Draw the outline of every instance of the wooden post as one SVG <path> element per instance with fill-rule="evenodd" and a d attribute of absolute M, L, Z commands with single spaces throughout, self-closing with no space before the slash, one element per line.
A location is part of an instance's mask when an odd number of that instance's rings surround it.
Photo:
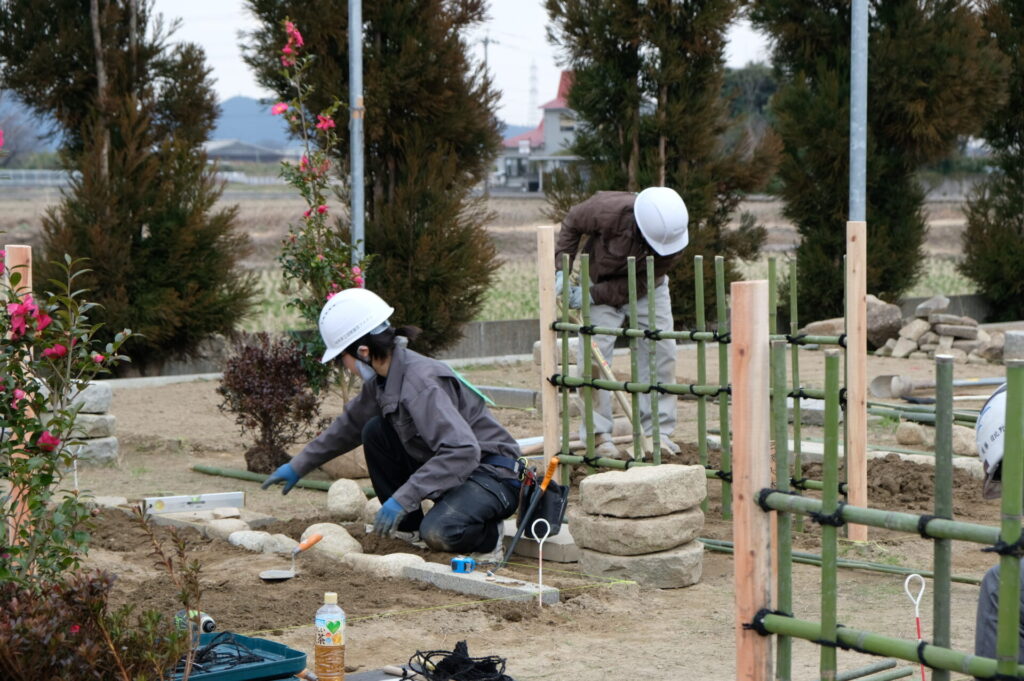
<path fill-rule="evenodd" d="M 736 660 L 736 679 L 743 681 L 768 681 L 772 675 L 772 639 L 743 626 L 752 622 L 759 609 L 771 608 L 772 586 L 771 516 L 758 506 L 756 501 L 759 490 L 771 486 L 769 431 L 769 371 L 768 286 L 766 281 L 733 282 L 731 288 L 732 310 L 730 357 L 732 367 L 733 435 L 732 495 L 734 519 L 735 560 L 734 565 Z"/>
<path fill-rule="evenodd" d="M 558 396 L 557 388 L 548 379 L 556 373 L 555 362 L 556 332 L 551 328 L 556 319 L 555 280 L 554 257 L 554 230 L 551 224 L 537 227 L 539 299 L 539 324 L 541 356 L 541 410 L 543 422 L 543 444 L 545 469 L 552 457 L 559 451 L 559 426 L 557 400 Z"/>
<path fill-rule="evenodd" d="M 32 292 L 32 258 L 31 247 L 26 245 L 7 245 L 3 248 L 5 252 L 4 265 L 8 273 L 19 273 L 21 278 L 15 290 L 21 299 Z M 25 491 L 19 487 L 12 487 L 9 497 L 12 508 L 8 529 L 8 543 L 13 544 L 17 541 L 18 529 L 29 518 L 29 510 L 24 497 Z M 22 457 L 26 455 L 20 451 L 15 451 L 13 456 Z"/>
<path fill-rule="evenodd" d="M 868 507 L 867 480 L 867 380 L 866 275 L 867 265 L 866 242 L 867 236 L 866 221 L 849 221 L 847 225 L 846 252 L 847 298 L 846 304 L 847 364 L 846 408 L 845 419 L 848 437 L 846 452 L 848 499 L 851 506 Z M 853 541 L 868 541 L 867 526 L 850 524 L 848 528 L 848 538 Z"/>

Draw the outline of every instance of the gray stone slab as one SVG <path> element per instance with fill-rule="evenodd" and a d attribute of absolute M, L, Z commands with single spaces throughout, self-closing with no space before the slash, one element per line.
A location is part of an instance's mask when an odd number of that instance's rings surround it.
<path fill-rule="evenodd" d="M 535 390 L 495 386 L 476 386 L 480 391 L 494 402 L 497 407 L 507 408 L 530 409 L 539 407 L 539 392 Z"/>
<path fill-rule="evenodd" d="M 118 462 L 119 446 L 116 436 L 83 440 L 79 445 L 72 445 L 74 452 L 80 463 L 95 465 L 113 465 Z"/>
<path fill-rule="evenodd" d="M 899 337 L 915 341 L 919 341 L 922 335 L 929 331 L 931 326 L 928 321 L 921 319 L 914 319 L 899 330 Z"/>
<path fill-rule="evenodd" d="M 949 307 L 950 303 L 950 299 L 945 296 L 940 295 L 936 295 L 918 304 L 914 311 L 915 317 L 926 318 L 931 314 L 945 312 Z"/>
<path fill-rule="evenodd" d="M 978 321 L 970 317 L 948 314 L 937 313 L 929 315 L 928 320 L 932 325 L 942 324 L 949 325 L 957 325 L 978 326 Z"/>
<path fill-rule="evenodd" d="M 110 414 L 96 414 L 78 413 L 75 418 L 72 433 L 73 438 L 101 438 L 115 436 L 116 418 Z M 48 423 L 51 415 L 48 413 L 43 416 L 42 422 Z"/>
<path fill-rule="evenodd" d="M 918 346 L 918 342 L 905 338 L 899 338 L 890 355 L 894 358 L 907 358 L 911 353 L 916 351 Z"/>
<path fill-rule="evenodd" d="M 83 389 L 74 394 L 72 401 L 72 406 L 79 407 L 79 413 L 96 414 L 103 414 L 109 411 L 112 398 L 112 392 L 111 387 L 107 384 L 96 382 L 91 382 Z"/>
<path fill-rule="evenodd" d="M 545 585 L 541 589 L 538 584 L 526 582 L 496 575 L 492 577 L 487 576 L 486 571 L 476 570 L 470 573 L 454 573 L 449 565 L 428 562 L 421 565 L 406 566 L 403 570 L 403 577 L 431 584 L 439 588 L 484 598 L 498 598 L 518 600 L 537 599 L 540 592 L 542 602 L 549 605 L 558 603 L 560 598 L 558 589 Z"/>
<path fill-rule="evenodd" d="M 978 330 L 978 326 L 963 325 L 937 324 L 933 326 L 933 330 L 941 336 L 952 336 L 956 338 L 960 338 L 972 340 L 977 338 Z"/>
<path fill-rule="evenodd" d="M 699 582 L 702 575 L 703 544 L 697 540 L 667 551 L 634 556 L 618 556 L 585 549 L 581 549 L 580 569 L 583 573 L 599 577 L 629 579 L 645 587 L 662 588 L 678 588 L 690 586 Z"/>
<path fill-rule="evenodd" d="M 661 552 L 690 543 L 698 537 L 704 525 L 704 513 L 697 507 L 685 511 L 648 518 L 616 518 L 585 513 L 576 508 L 569 509 L 568 518 L 575 532 L 575 540 L 580 548 L 621 556 L 631 556 Z"/>
<path fill-rule="evenodd" d="M 1007 330 L 1004 335 L 1004 341 L 1002 357 L 1004 361 L 1024 359 L 1024 331 L 1014 330 Z"/>
<path fill-rule="evenodd" d="M 632 518 L 657 516 L 684 510 L 695 507 L 707 496 L 707 481 L 704 468 L 699 466 L 670 465 L 630 468 L 625 471 L 610 471 L 588 476 L 580 483 L 580 499 L 583 510 L 589 513 Z"/>

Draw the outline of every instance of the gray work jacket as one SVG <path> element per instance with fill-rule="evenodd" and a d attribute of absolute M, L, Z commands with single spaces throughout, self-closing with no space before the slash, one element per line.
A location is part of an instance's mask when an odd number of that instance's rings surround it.
<path fill-rule="evenodd" d="M 1000 573 L 998 565 L 987 571 L 982 580 L 976 614 L 975 647 L 975 655 L 990 658 L 996 658 L 996 647 Z M 1018 663 L 1024 663 L 1024 588 L 1021 592 L 1020 610 L 1018 614 Z M 1024 563 L 1022 561 L 1018 578 L 1024 582 Z"/>
<path fill-rule="evenodd" d="M 481 455 L 496 454 L 518 459 L 521 453 L 515 440 L 493 417 L 483 400 L 458 379 L 447 365 L 399 345 L 394 349 L 385 385 L 381 389 L 376 381 L 365 382 L 359 394 L 346 405 L 343 413 L 291 460 L 292 466 L 300 476 L 329 460 L 360 445 L 364 425 L 374 416 L 386 418 L 405 445 L 407 453 L 422 466 L 392 496 L 408 512 L 415 510 L 423 499 L 436 499 L 464 482 L 480 466 L 500 479 L 515 478 L 511 469 L 481 463 Z"/>
<path fill-rule="evenodd" d="M 642 298 L 647 292 L 646 256 L 654 256 L 654 272 L 657 285 L 681 258 L 682 251 L 666 256 L 659 255 L 650 246 L 639 231 L 633 211 L 636 193 L 616 191 L 601 191 L 571 209 L 563 220 L 556 247 L 556 271 L 561 268 L 561 255 L 570 255 L 570 268 L 576 255 L 582 236 L 588 236 L 588 241 L 581 251 L 589 255 L 589 271 L 591 282 L 591 295 L 594 303 L 618 307 L 628 304 L 628 256 L 636 257 L 637 279 L 637 295 Z"/>

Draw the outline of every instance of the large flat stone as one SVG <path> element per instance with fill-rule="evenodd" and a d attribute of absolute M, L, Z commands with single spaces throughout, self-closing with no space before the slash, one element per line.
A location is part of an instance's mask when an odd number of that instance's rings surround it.
<path fill-rule="evenodd" d="M 929 315 L 928 320 L 932 325 L 944 324 L 945 325 L 957 325 L 978 326 L 978 321 L 970 317 L 961 316 L 949 314 L 936 313 Z"/>
<path fill-rule="evenodd" d="M 911 353 L 916 351 L 918 346 L 918 342 L 905 338 L 899 338 L 896 343 L 891 355 L 894 358 L 907 358 Z"/>
<path fill-rule="evenodd" d="M 952 446 L 954 454 L 964 456 L 977 456 L 978 452 L 976 444 L 975 432 L 973 428 L 957 425 L 953 425 L 952 429 Z"/>
<path fill-rule="evenodd" d="M 328 474 L 332 479 L 355 479 L 368 477 L 368 471 L 363 450 L 361 446 L 343 455 L 338 456 L 322 464 L 320 468 Z"/>
<path fill-rule="evenodd" d="M 423 565 L 426 561 L 419 555 L 404 553 L 395 553 L 383 555 L 379 555 L 356 553 L 350 553 L 343 558 L 342 562 L 356 570 L 374 577 L 403 577 L 403 573 L 406 567 Z"/>
<path fill-rule="evenodd" d="M 1003 357 L 1005 338 L 1005 333 L 998 331 L 994 331 L 990 336 L 989 340 L 985 342 L 983 346 L 976 351 L 978 355 L 989 361 L 1000 361 Z"/>
<path fill-rule="evenodd" d="M 918 304 L 915 310 L 915 316 L 921 318 L 927 318 L 934 313 L 942 313 L 946 311 L 950 304 L 950 299 L 942 295 L 936 295 Z"/>
<path fill-rule="evenodd" d="M 610 471 L 588 476 L 580 483 L 580 500 L 584 511 L 594 514 L 633 518 L 659 516 L 696 507 L 707 496 L 707 482 L 704 468 L 700 466 L 661 465 L 635 468 L 624 471 Z"/>
<path fill-rule="evenodd" d="M 403 577 L 428 583 L 442 589 L 487 598 L 518 600 L 536 600 L 540 593 L 542 602 L 551 605 L 559 602 L 559 590 L 545 584 L 542 589 L 537 584 L 495 575 L 488 578 L 486 571 L 478 570 L 468 573 L 456 573 L 451 570 L 451 566 L 437 563 L 426 562 L 420 565 L 408 565 L 403 570 Z"/>
<path fill-rule="evenodd" d="M 838 336 L 845 332 L 845 318 L 833 318 L 831 319 L 821 320 L 812 322 L 798 331 L 798 333 L 815 336 Z"/>
<path fill-rule="evenodd" d="M 78 413 L 75 418 L 71 436 L 81 439 L 111 437 L 115 434 L 116 418 L 111 414 L 94 414 Z M 45 424 L 49 422 L 51 415 L 48 413 L 43 415 L 42 422 Z"/>
<path fill-rule="evenodd" d="M 251 530 L 250 526 L 246 522 L 236 518 L 228 518 L 218 519 L 216 518 L 206 523 L 206 536 L 227 540 L 232 533 Z"/>
<path fill-rule="evenodd" d="M 272 535 L 264 531 L 244 530 L 231 533 L 228 537 L 228 541 L 232 544 L 253 552 L 264 552 L 269 544 L 273 541 Z"/>
<path fill-rule="evenodd" d="M 102 382 L 92 382 L 80 391 L 73 392 L 72 407 L 79 407 L 79 413 L 92 414 L 103 414 L 108 413 L 112 399 L 112 389 L 110 385 Z"/>
<path fill-rule="evenodd" d="M 359 520 L 366 505 L 366 496 L 358 483 L 350 479 L 339 479 L 332 483 L 327 494 L 327 508 L 330 514 L 343 522 L 350 522 Z"/>
<path fill-rule="evenodd" d="M 581 572 L 597 577 L 627 579 L 634 581 L 643 586 L 657 588 L 677 588 L 690 586 L 699 582 L 702 574 L 703 544 L 697 540 L 667 551 L 637 556 L 620 556 L 582 549 L 579 565 Z"/>
<path fill-rule="evenodd" d="M 883 301 L 872 295 L 868 295 L 866 299 L 866 316 L 867 340 L 871 347 L 876 348 L 884 346 L 887 339 L 899 336 L 902 323 L 902 314 L 899 306 Z"/>
<path fill-rule="evenodd" d="M 95 465 L 113 465 L 118 462 L 119 448 L 117 437 L 104 437 L 84 440 L 80 444 L 72 446 L 79 463 Z"/>
<path fill-rule="evenodd" d="M 323 534 L 323 539 L 308 550 L 340 559 L 351 553 L 362 553 L 361 544 L 356 540 L 341 526 L 331 523 L 320 523 L 309 526 L 302 534 L 300 540 L 304 541 L 315 533 Z"/>
<path fill-rule="evenodd" d="M 920 337 L 930 330 L 931 326 L 928 321 L 921 319 L 914 319 L 899 330 L 899 337 L 915 341 L 919 341 Z"/>
<path fill-rule="evenodd" d="M 971 340 L 976 339 L 978 334 L 978 326 L 963 325 L 937 324 L 933 326 L 933 330 L 941 336 L 952 336 L 956 338 L 961 338 Z"/>
<path fill-rule="evenodd" d="M 675 548 L 691 542 L 697 538 L 704 525 L 704 513 L 697 507 L 681 512 L 647 518 L 616 518 L 585 513 L 578 509 L 570 509 L 568 517 L 574 532 L 573 536 L 578 547 L 607 554 L 627 556 L 655 553 Z"/>

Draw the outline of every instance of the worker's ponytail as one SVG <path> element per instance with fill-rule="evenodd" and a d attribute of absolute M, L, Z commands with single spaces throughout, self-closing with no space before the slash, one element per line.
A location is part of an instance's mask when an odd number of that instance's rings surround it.
<path fill-rule="evenodd" d="M 420 328 L 413 326 L 404 326 L 396 328 L 389 326 L 385 329 L 377 333 L 365 335 L 354 342 L 346 349 L 346 353 L 356 356 L 356 350 L 363 345 L 368 348 L 371 359 L 383 360 L 389 357 L 393 352 L 398 343 L 404 344 L 415 339 L 421 332 Z"/>

